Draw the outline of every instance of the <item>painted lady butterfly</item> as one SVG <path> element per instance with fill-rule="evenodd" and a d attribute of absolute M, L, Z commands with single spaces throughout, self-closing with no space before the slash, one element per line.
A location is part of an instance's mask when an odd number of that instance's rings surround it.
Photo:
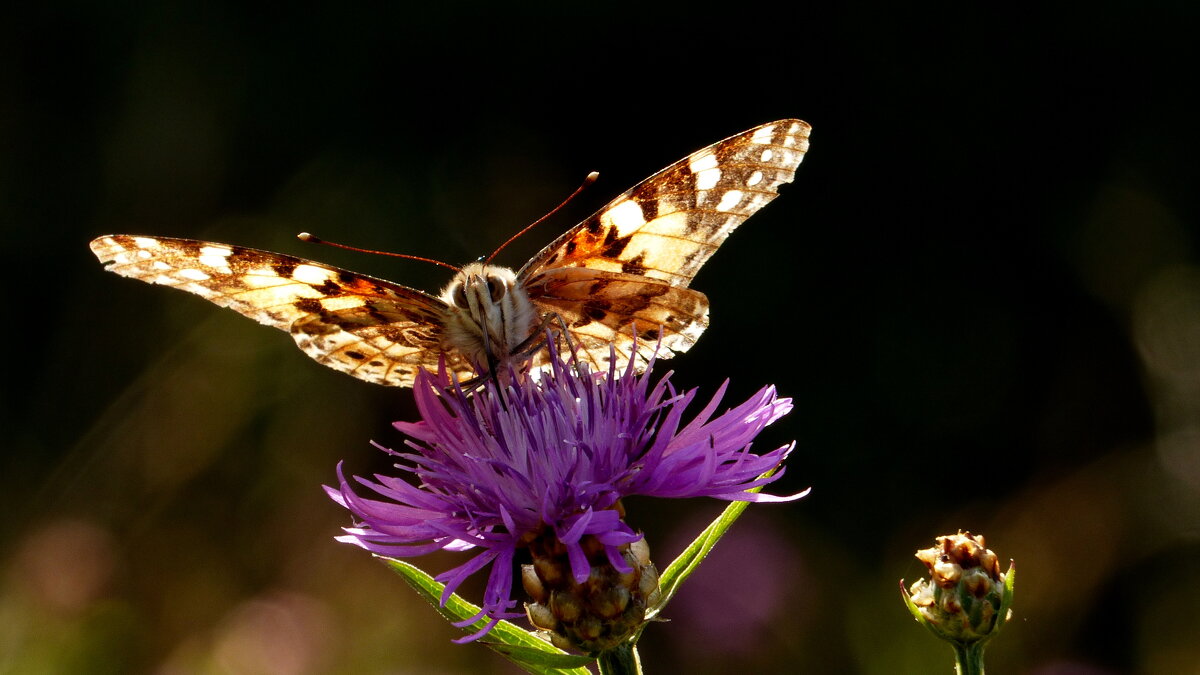
<path fill-rule="evenodd" d="M 537 366 L 548 357 L 545 349 L 528 349 L 549 317 L 561 318 L 582 358 L 604 369 L 614 344 L 619 366 L 650 353 L 661 340 L 660 358 L 689 349 L 708 324 L 707 296 L 687 287 L 699 269 L 738 225 L 777 196 L 778 186 L 790 182 L 808 147 L 810 125 L 800 120 L 782 120 L 755 127 L 696 152 L 643 181 L 552 242 L 518 271 L 479 262 L 464 266 L 438 297 L 384 280 L 287 255 L 217 243 L 154 236 L 106 235 L 91 241 L 91 249 L 108 270 L 121 275 L 184 290 L 291 334 L 299 347 L 318 362 L 367 381 L 385 385 L 411 386 L 418 368 L 435 368 L 443 355 L 450 371 L 463 378 L 527 357 Z"/>

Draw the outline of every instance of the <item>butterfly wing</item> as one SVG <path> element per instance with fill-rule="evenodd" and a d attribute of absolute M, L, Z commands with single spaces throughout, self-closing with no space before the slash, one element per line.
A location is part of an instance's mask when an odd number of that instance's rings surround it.
<path fill-rule="evenodd" d="M 436 368 L 443 353 L 451 370 L 463 376 L 472 375 L 472 368 L 455 352 L 442 352 L 442 318 L 445 306 L 441 300 L 411 288 L 315 262 L 272 252 L 196 240 L 109 234 L 90 242 L 91 250 L 109 271 L 125 276 L 190 292 L 221 306 L 228 307 L 263 324 L 289 332 L 302 350 L 319 362 L 363 380 L 392 386 L 411 386 L 417 367 Z"/>
<path fill-rule="evenodd" d="M 527 290 L 541 310 L 554 313 L 564 321 L 580 359 L 588 361 L 599 370 L 606 370 L 614 353 L 619 365 L 630 362 L 635 348 L 644 364 L 653 354 L 659 343 L 678 352 L 687 351 L 707 325 L 708 302 L 704 294 L 644 276 L 584 268 L 563 267 L 541 271 Z M 546 351 L 534 355 L 534 365 L 541 365 L 549 358 Z M 636 334 L 638 338 L 636 348 L 631 336 Z"/>
<path fill-rule="evenodd" d="M 573 336 L 593 362 L 607 361 L 609 344 L 615 344 L 622 363 L 628 361 L 635 330 L 642 339 L 658 338 L 667 349 L 660 356 L 686 351 L 707 325 L 707 300 L 703 294 L 687 289 L 696 273 L 736 227 L 776 197 L 780 185 L 791 182 L 808 146 L 810 126 L 801 120 L 782 120 L 755 127 L 696 152 L 643 181 L 555 240 L 521 269 L 518 276 L 539 308 L 563 315 Z"/>

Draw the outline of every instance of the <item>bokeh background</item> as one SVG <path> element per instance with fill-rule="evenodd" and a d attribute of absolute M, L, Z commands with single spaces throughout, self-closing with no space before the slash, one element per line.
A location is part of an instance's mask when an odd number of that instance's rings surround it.
<path fill-rule="evenodd" d="M 732 401 L 772 382 L 797 405 L 758 441 L 763 448 L 799 442 L 779 491 L 814 490 L 800 503 L 753 507 L 642 643 L 650 672 L 949 673 L 951 656 L 906 615 L 896 584 L 924 573 L 912 552 L 959 528 L 985 533 L 990 546 L 1021 569 L 1015 619 L 988 652 L 995 673 L 1200 673 L 1200 275 L 1197 223 L 1196 4 L 1094 3 L 1063 10 L 994 4 L 852 8 L 831 4 L 664 5 L 494 8 L 345 2 L 310 11 L 186 0 L 169 3 L 57 3 L 9 9 L 0 29 L 0 193 L 5 369 L 0 419 L 0 673 L 515 673 L 512 666 L 481 647 L 452 645 L 456 633 L 365 552 L 332 541 L 349 516 L 321 493 L 340 459 L 356 474 L 388 468 L 369 440 L 398 445 L 390 420 L 414 418 L 410 392 L 370 386 L 312 363 L 282 335 L 193 297 L 105 274 L 85 245 L 94 236 L 117 231 L 202 238 L 293 253 L 433 290 L 447 280 L 442 268 L 303 245 L 295 232 L 460 263 L 489 252 L 599 169 L 601 182 L 501 256 L 513 267 L 620 191 L 692 150 L 762 122 L 795 115 L 813 124 L 812 150 L 784 195 L 735 234 L 694 281 L 712 300 L 712 325 L 694 350 L 671 363 L 677 383 L 710 391 L 729 377 Z M 723 506 L 713 501 L 630 501 L 629 512 L 663 565 Z M 449 554 L 419 561 L 434 573 L 456 563 Z"/>

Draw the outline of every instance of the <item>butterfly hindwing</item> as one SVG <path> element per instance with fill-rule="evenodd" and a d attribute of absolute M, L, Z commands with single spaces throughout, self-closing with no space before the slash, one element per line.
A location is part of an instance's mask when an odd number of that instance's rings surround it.
<path fill-rule="evenodd" d="M 93 252 L 109 270 L 121 275 L 190 292 L 262 323 L 291 333 L 299 346 L 317 361 L 366 381 L 410 387 L 417 366 L 436 367 L 440 353 L 442 301 L 427 294 L 393 283 L 308 260 L 260 250 L 195 240 L 110 234 L 91 242 Z M 452 369 L 461 370 L 460 365 L 452 359 Z"/>
<path fill-rule="evenodd" d="M 603 370 L 610 360 L 610 344 L 615 346 L 619 367 L 629 361 L 633 347 L 631 337 L 636 334 L 638 341 L 637 350 L 645 363 L 659 345 L 677 352 L 687 351 L 707 325 L 708 302 L 703 293 L 644 276 L 578 267 L 565 267 L 540 271 L 530 281 L 526 288 L 542 310 L 554 313 L 562 319 L 582 357 Z"/>
<path fill-rule="evenodd" d="M 405 310 L 398 310 L 394 303 L 367 300 L 362 307 L 333 310 L 318 309 L 293 323 L 290 332 L 299 347 L 317 362 L 364 380 L 390 386 L 412 386 L 418 368 L 437 371 L 440 358 L 444 358 L 448 369 L 465 380 L 475 373 L 469 363 L 454 351 L 444 351 L 436 335 L 439 331 L 434 323 L 413 321 Z"/>

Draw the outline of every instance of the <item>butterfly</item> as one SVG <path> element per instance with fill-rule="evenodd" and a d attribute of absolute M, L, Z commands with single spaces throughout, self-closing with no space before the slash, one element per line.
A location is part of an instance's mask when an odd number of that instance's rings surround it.
<path fill-rule="evenodd" d="M 108 235 L 93 239 L 89 247 L 108 270 L 117 274 L 186 291 L 290 333 L 297 345 L 314 360 L 360 379 L 382 385 L 411 386 L 419 368 L 437 369 L 440 359 L 457 378 L 487 374 L 503 364 L 544 366 L 550 351 L 539 347 L 539 332 L 559 325 L 581 359 L 606 370 L 614 354 L 619 367 L 658 351 L 658 359 L 688 350 L 708 325 L 708 297 L 688 287 L 695 274 L 738 225 L 777 196 L 778 186 L 790 182 L 808 147 L 809 124 L 789 118 L 761 125 L 699 150 L 639 183 L 546 246 L 518 271 L 480 261 L 463 266 L 438 297 L 399 284 L 293 256 L 220 243 L 154 236 Z"/>

